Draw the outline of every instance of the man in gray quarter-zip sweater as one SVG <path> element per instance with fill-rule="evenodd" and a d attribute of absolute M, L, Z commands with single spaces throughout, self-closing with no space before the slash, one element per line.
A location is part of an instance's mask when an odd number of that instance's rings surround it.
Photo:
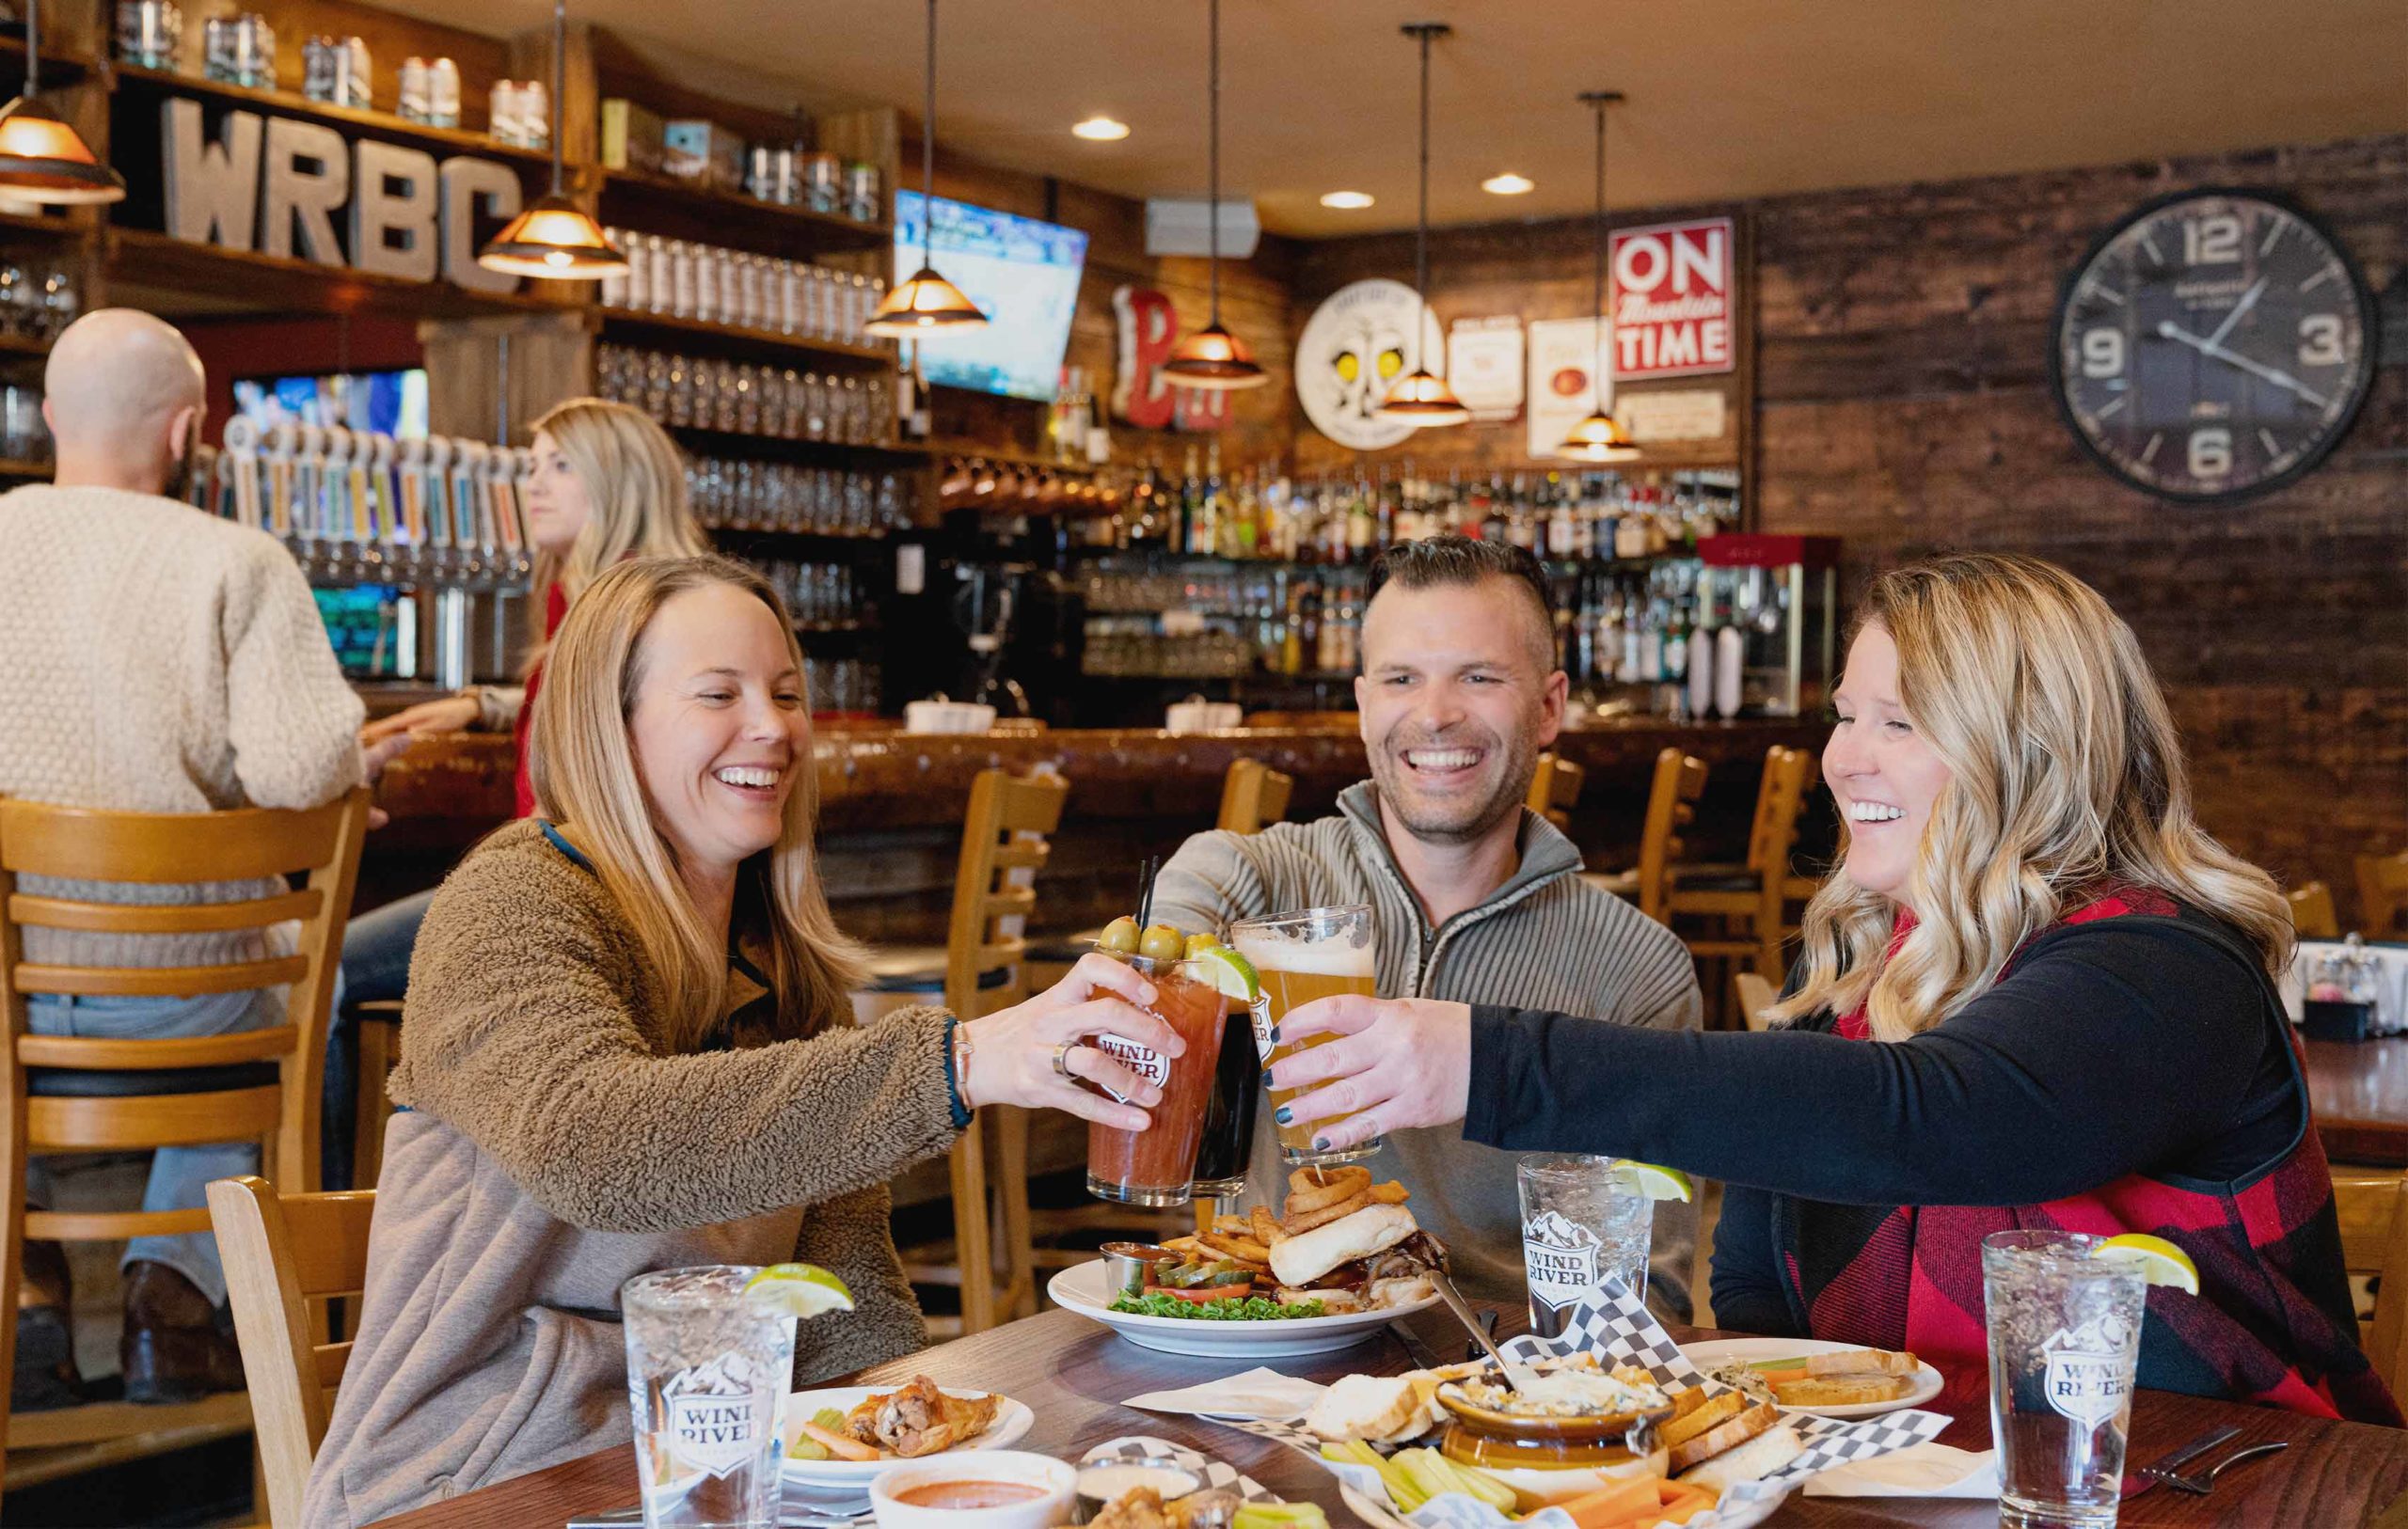
<path fill-rule="evenodd" d="M 1580 855 L 1567 838 L 1522 805 L 1538 754 L 1558 733 L 1568 681 L 1557 666 L 1546 578 L 1528 551 L 1447 535 L 1391 548 L 1374 569 L 1355 694 L 1372 778 L 1341 794 L 1338 814 L 1309 823 L 1272 825 L 1255 836 L 1217 830 L 1193 836 L 1159 873 L 1151 917 L 1190 931 L 1221 929 L 1240 919 L 1328 905 L 1369 904 L 1375 912 L 1378 994 L 1551 1009 L 1612 1023 L 1697 1029 L 1702 1004 L 1690 954 L 1671 931 L 1579 879 Z M 1473 1297 L 1511 1304 L 1525 1295 L 1514 1154 L 1464 1141 L 1455 1127 L 1390 1132 L 1371 1169 L 1407 1184 L 1417 1219 L 1450 1247 L 1458 1285 Z M 1649 1302 L 1669 1317 L 1688 1319 L 1697 1228 L 1694 1205 L 1658 1206 L 1651 1255 Z M 1286 1182 L 1268 1115 L 1259 1121 L 1249 1184 L 1275 1207 Z M 1595 1080 L 1602 1107 L 1614 1080 Z"/>

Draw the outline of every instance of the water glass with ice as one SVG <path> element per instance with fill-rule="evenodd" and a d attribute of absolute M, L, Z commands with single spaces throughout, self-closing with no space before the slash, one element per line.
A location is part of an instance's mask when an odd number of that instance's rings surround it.
<path fill-rule="evenodd" d="M 644 1529 L 776 1529 L 780 1506 L 783 1404 L 790 1387 L 796 1318 L 753 1308 L 743 1297 L 754 1267 L 720 1265 L 657 1271 L 627 1280 L 621 1294 Z"/>
<path fill-rule="evenodd" d="M 1635 1296 L 1644 1299 L 1652 1238 L 1653 1203 L 1618 1171 L 1620 1159 L 1592 1155 L 1526 1154 L 1518 1160 L 1517 1171 L 1531 1332 L 1545 1338 L 1560 1334 L 1576 1304 L 1592 1294 L 1610 1276 Z"/>
<path fill-rule="evenodd" d="M 1982 1242 L 1992 1419 L 2001 1475 L 2000 1518 L 2004 1529 L 2111 1529 L 2116 1519 L 2147 1284 L 2138 1265 L 2092 1256 L 2104 1239 L 2094 1236 L 2044 1230 L 1993 1233 Z"/>

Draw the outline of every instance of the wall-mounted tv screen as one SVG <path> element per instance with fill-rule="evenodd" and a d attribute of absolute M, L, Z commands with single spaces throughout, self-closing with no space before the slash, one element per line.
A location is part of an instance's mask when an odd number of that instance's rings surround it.
<path fill-rule="evenodd" d="M 921 369 L 931 382 L 1049 402 L 1056 398 L 1088 240 L 1081 230 L 936 197 L 932 260 L 940 272 L 962 290 L 990 318 L 988 325 L 963 333 L 935 332 L 925 339 Z M 913 191 L 897 191 L 895 211 L 895 283 L 908 279 L 922 264 L 923 229 L 929 199 Z"/>
<path fill-rule="evenodd" d="M 236 411 L 266 427 L 284 419 L 321 427 L 341 426 L 354 431 L 379 433 L 402 438 L 423 437 L 428 434 L 428 375 L 422 368 L 384 371 L 237 379 L 233 385 Z"/>

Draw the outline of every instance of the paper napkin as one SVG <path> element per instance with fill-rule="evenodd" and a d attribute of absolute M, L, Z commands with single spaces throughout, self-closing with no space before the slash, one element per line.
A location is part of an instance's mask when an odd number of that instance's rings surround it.
<path fill-rule="evenodd" d="M 1259 1367 L 1238 1374 L 1183 1389 L 1149 1393 L 1128 1398 L 1125 1405 L 1145 1410 L 1183 1414 L 1290 1420 L 1303 1418 L 1326 1389 L 1320 1384 L 1282 1374 L 1267 1367 Z"/>
<path fill-rule="evenodd" d="M 1805 1496 L 1907 1497 L 1996 1499 L 2000 1490 L 1996 1450 L 1972 1452 L 1926 1442 L 1887 1454 L 1835 1466 L 1807 1479 L 1801 1490 Z"/>

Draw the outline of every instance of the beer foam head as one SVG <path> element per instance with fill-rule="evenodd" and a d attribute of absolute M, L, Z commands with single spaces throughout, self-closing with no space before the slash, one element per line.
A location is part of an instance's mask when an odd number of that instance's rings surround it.
<path fill-rule="evenodd" d="M 1259 970 L 1365 979 L 1375 978 L 1374 949 L 1368 943 L 1357 946 L 1340 936 L 1317 941 L 1291 940 L 1275 935 L 1241 932 L 1233 939 L 1234 948 Z"/>

